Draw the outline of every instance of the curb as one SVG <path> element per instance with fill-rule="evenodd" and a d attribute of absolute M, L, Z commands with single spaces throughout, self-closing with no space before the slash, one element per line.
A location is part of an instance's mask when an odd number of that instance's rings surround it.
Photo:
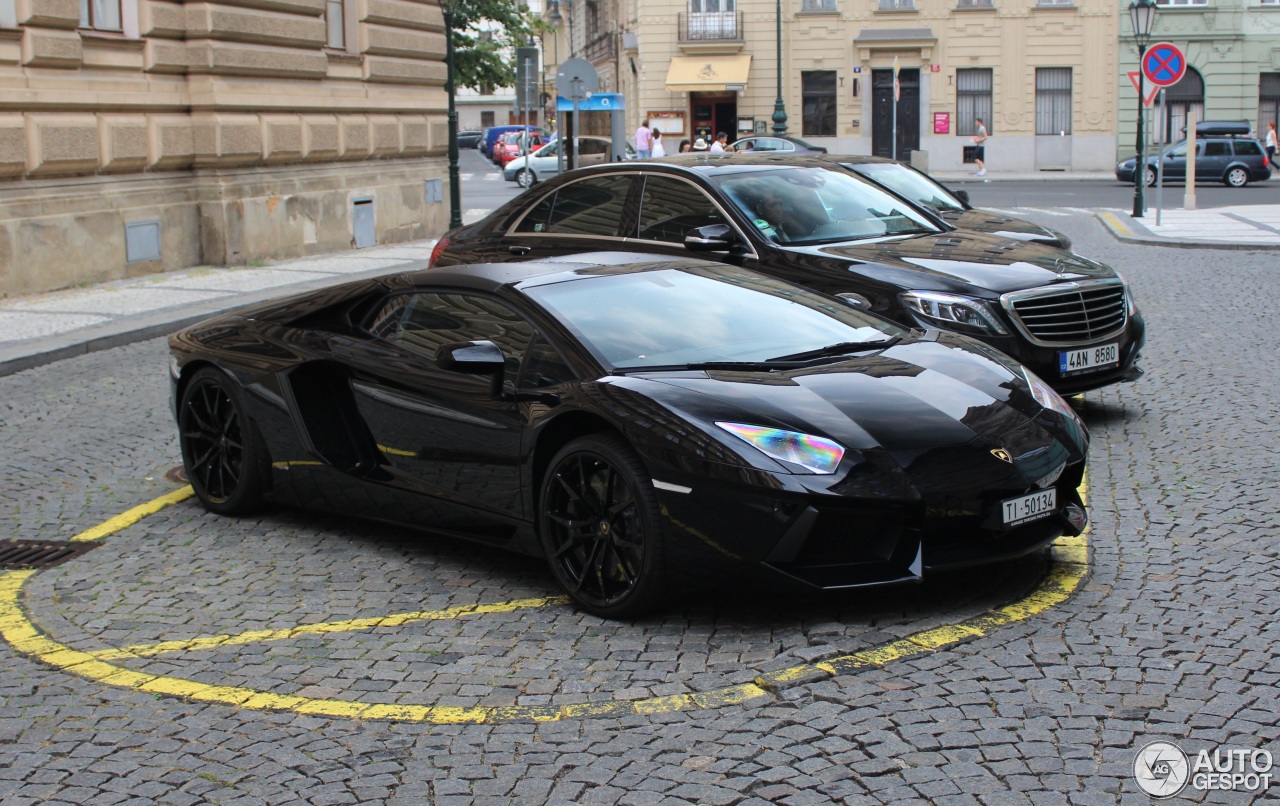
<path fill-rule="evenodd" d="M 1131 219 L 1123 219 L 1108 211 L 1099 211 L 1094 215 L 1112 235 L 1120 242 L 1176 248 L 1210 249 L 1234 251 L 1264 251 L 1280 249 L 1280 244 L 1254 244 L 1232 243 L 1167 238 L 1153 234 L 1143 224 Z"/>
<path fill-rule="evenodd" d="M 121 320 L 19 343 L 9 348 L 0 348 L 0 377 L 57 362 L 65 359 L 118 347 L 170 334 L 216 315 L 261 302 L 341 284 L 345 282 L 372 278 L 408 270 L 422 261 L 407 258 L 403 263 L 362 272 L 332 276 L 294 284 L 269 288 Z"/>

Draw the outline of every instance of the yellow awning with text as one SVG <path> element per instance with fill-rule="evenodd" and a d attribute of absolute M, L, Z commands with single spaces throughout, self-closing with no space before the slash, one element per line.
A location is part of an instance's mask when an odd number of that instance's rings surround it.
<path fill-rule="evenodd" d="M 752 56 L 747 54 L 716 56 L 677 56 L 672 59 L 666 80 L 666 89 L 673 91 L 723 91 L 727 89 L 738 90 L 745 88 Z"/>

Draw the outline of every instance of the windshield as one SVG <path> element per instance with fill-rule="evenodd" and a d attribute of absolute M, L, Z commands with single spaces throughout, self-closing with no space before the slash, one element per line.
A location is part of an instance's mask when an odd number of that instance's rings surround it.
<path fill-rule="evenodd" d="M 679 367 L 708 362 L 761 362 L 842 343 L 887 342 L 906 333 L 901 328 L 831 298 L 748 271 L 724 266 L 676 268 L 614 274 L 600 273 L 584 279 L 527 288 L 525 292 L 568 327 L 606 368 L 613 370 Z"/>
<path fill-rule="evenodd" d="M 818 167 L 801 167 L 778 169 L 770 168 L 736 171 L 715 179 L 723 194 L 768 238 L 776 243 L 803 245 L 872 238 L 890 235 L 940 232 L 921 213 L 877 187 L 841 169 Z"/>
<path fill-rule="evenodd" d="M 925 176 L 907 167 L 891 163 L 848 164 L 850 169 L 888 188 L 895 193 L 918 202 L 939 211 L 964 211 L 964 205 L 944 188 Z"/>

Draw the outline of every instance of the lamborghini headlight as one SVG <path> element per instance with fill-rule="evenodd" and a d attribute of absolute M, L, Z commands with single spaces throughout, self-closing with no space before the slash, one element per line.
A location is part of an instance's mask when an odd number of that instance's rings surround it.
<path fill-rule="evenodd" d="M 939 292 L 913 290 L 904 292 L 899 296 L 904 304 L 923 325 L 967 334 L 986 335 L 1007 335 L 1008 331 L 986 302 L 968 297 Z"/>
<path fill-rule="evenodd" d="M 843 447 L 831 440 L 813 435 L 756 425 L 726 422 L 716 422 L 717 426 L 747 442 L 767 456 L 802 468 L 816 474 L 833 474 L 846 451 Z"/>

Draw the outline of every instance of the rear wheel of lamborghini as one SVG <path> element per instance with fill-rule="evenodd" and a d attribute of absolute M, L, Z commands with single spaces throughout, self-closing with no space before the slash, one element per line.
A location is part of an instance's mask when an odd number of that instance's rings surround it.
<path fill-rule="evenodd" d="M 266 471 L 264 467 L 265 449 L 255 426 L 246 416 L 238 387 L 232 379 L 219 370 L 207 367 L 198 371 L 184 389 L 178 415 L 181 447 L 185 471 L 197 496 L 208 510 L 222 515 L 245 515 L 258 509 L 262 506 Z"/>
<path fill-rule="evenodd" d="M 652 482 L 635 452 L 620 439 L 605 435 L 592 435 L 572 441 L 555 455 L 544 478 L 540 499 L 540 537 L 555 579 L 581 609 L 605 618 L 623 618 L 638 615 L 657 606 L 665 596 L 664 549 L 659 509 Z"/>

